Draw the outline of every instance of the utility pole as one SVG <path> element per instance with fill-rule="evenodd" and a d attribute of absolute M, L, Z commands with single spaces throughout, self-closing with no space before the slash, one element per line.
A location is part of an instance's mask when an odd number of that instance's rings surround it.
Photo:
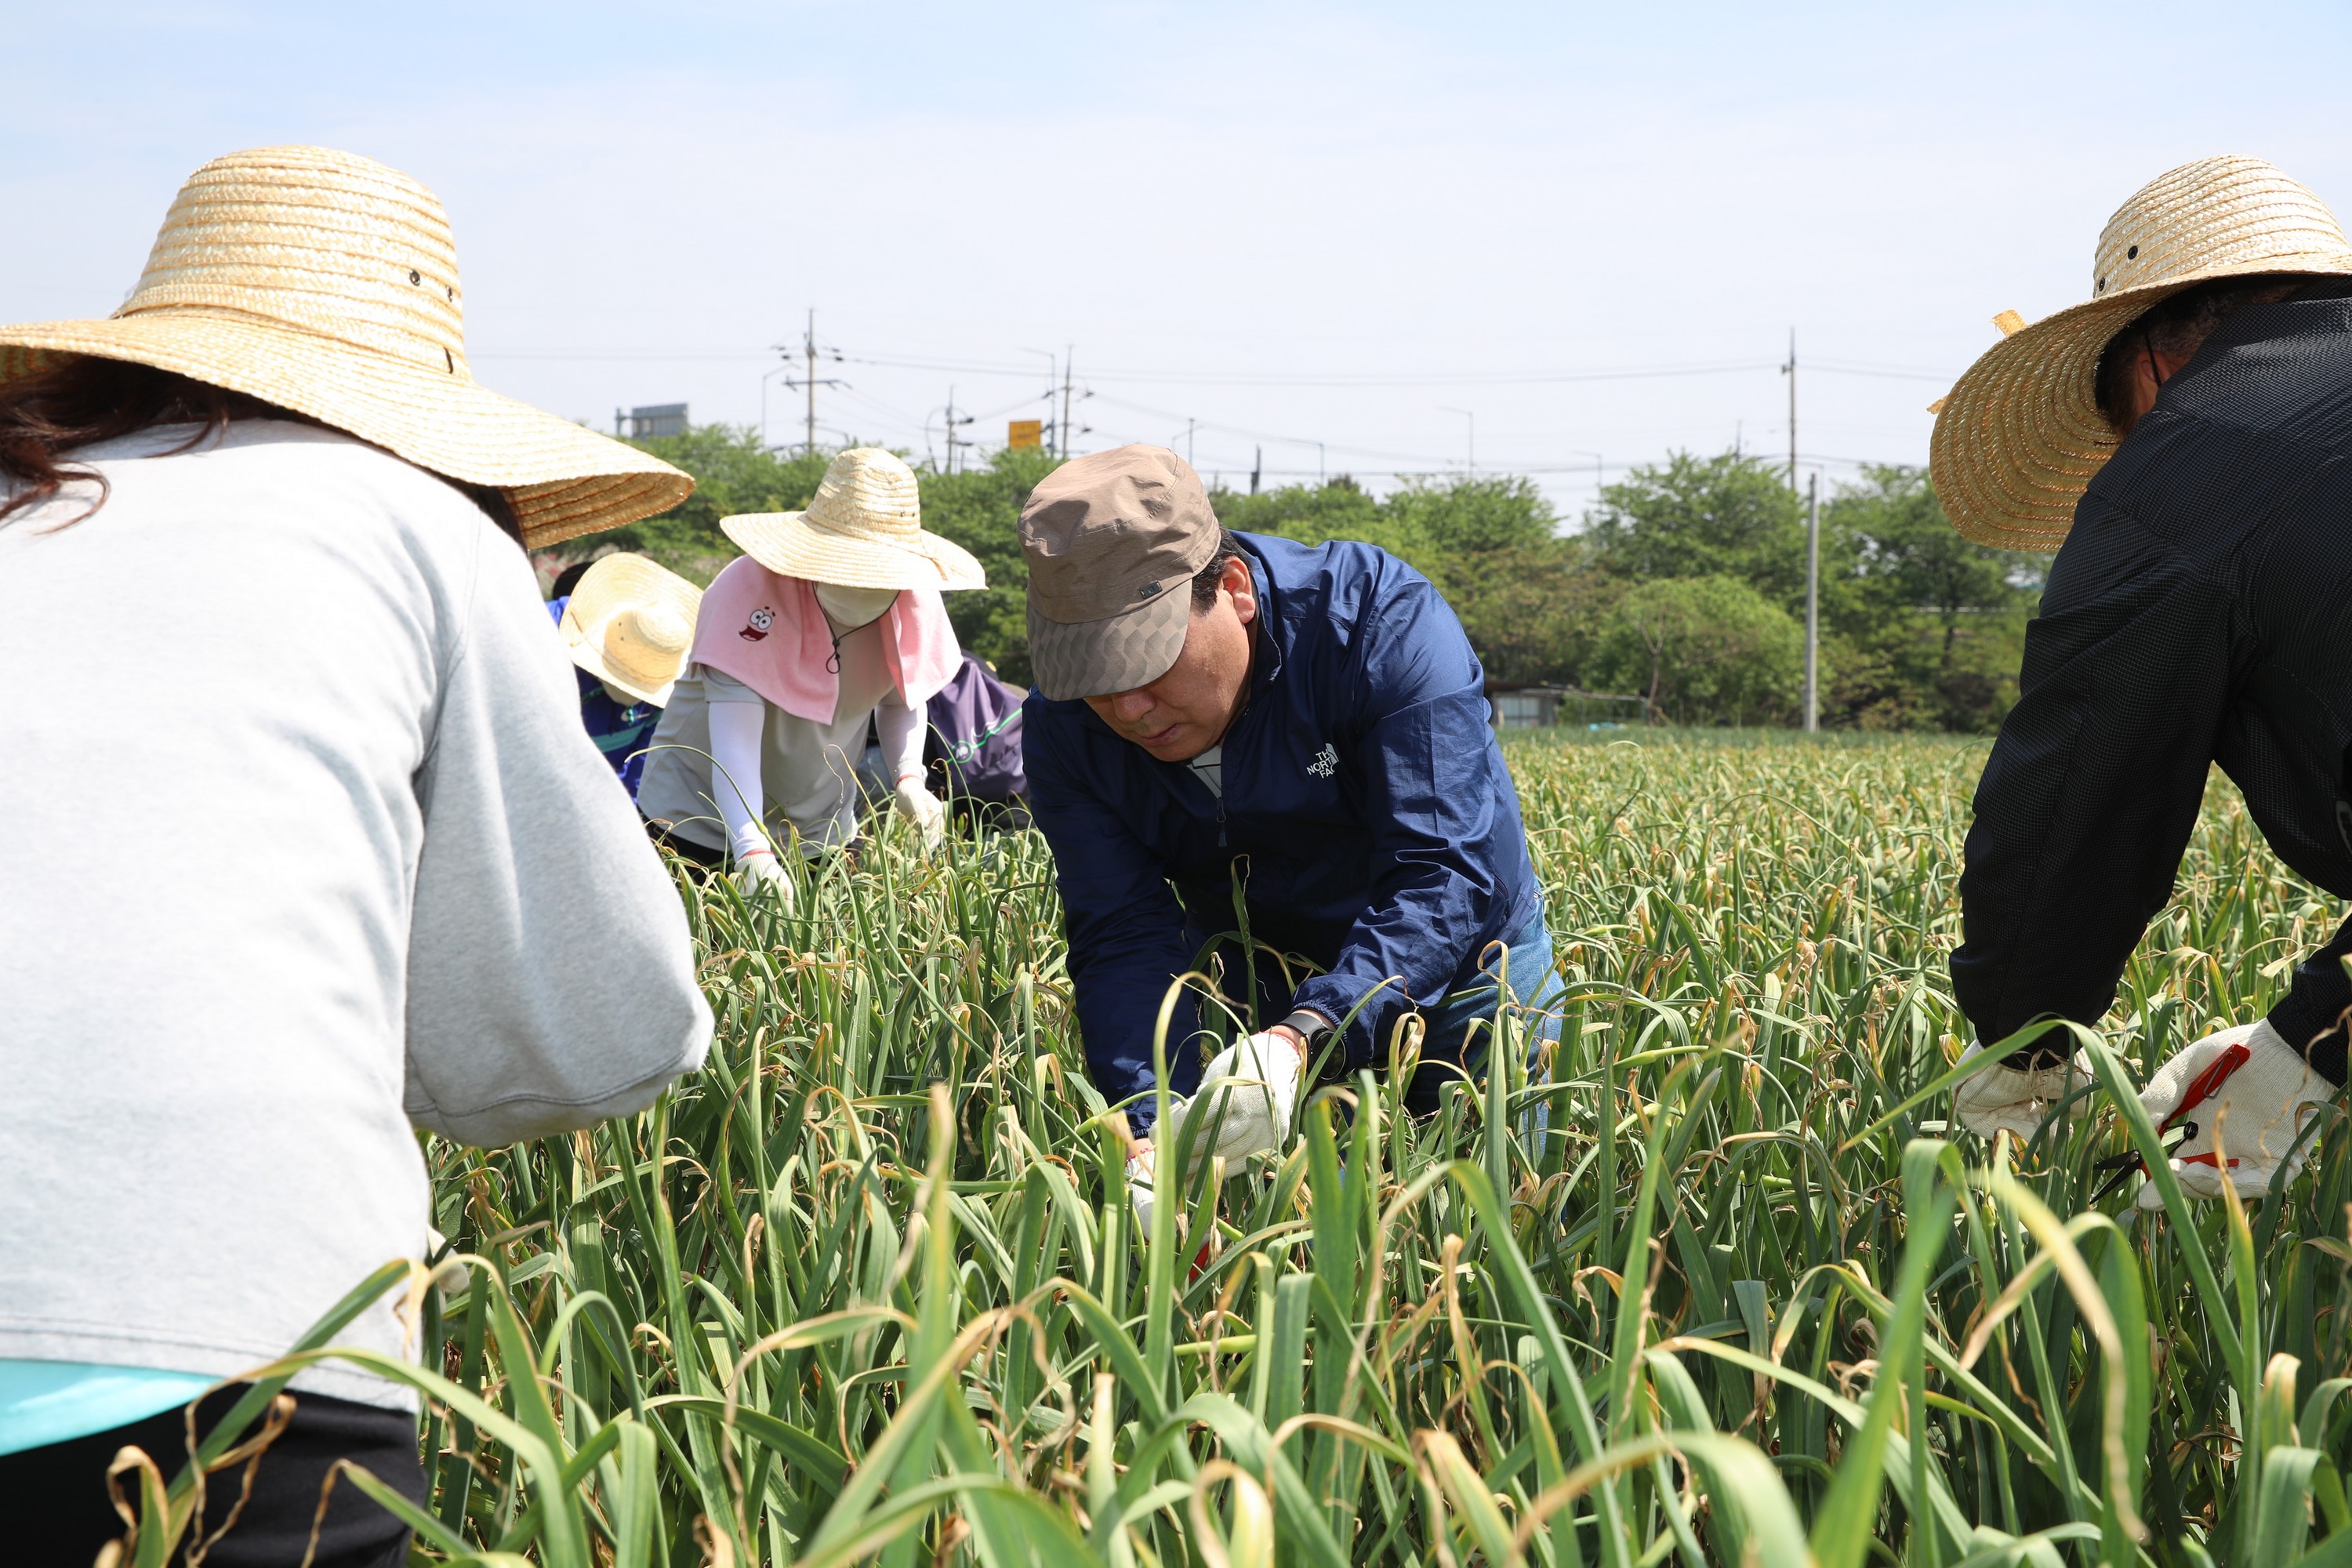
<path fill-rule="evenodd" d="M 1797 363 L 1794 331 L 1790 328 L 1789 359 L 1783 369 L 1789 383 L 1789 484 L 1792 494 L 1797 491 L 1798 444 L 1798 405 Z"/>
<path fill-rule="evenodd" d="M 1061 418 L 1056 427 L 1059 459 L 1066 461 L 1070 456 L 1069 447 L 1071 411 L 1071 360 L 1075 345 L 1066 345 L 1062 363 L 1062 397 Z"/>
<path fill-rule="evenodd" d="M 1819 613 L 1819 470 L 1811 474 L 1808 494 L 1804 686 L 1804 730 L 1808 732 L 1819 731 L 1818 655 Z"/>
<path fill-rule="evenodd" d="M 1251 477 L 1250 494 L 1259 494 L 1263 458 L 1263 449 L 1261 445 L 1256 447 Z"/>
<path fill-rule="evenodd" d="M 835 377 L 820 380 L 815 374 L 818 350 L 814 338 L 814 307 L 808 310 L 803 346 L 806 363 L 806 374 L 800 383 L 786 379 L 785 386 L 805 390 L 806 398 L 804 453 L 813 454 L 815 450 L 815 390 L 819 385 L 836 386 L 846 384 Z"/>
<path fill-rule="evenodd" d="M 945 413 L 945 458 L 946 472 L 951 475 L 956 472 L 956 456 L 958 446 L 970 447 L 971 442 L 960 440 L 956 433 L 959 426 L 972 424 L 975 417 L 967 414 L 960 419 L 957 415 L 953 388 L 951 385 Z"/>
<path fill-rule="evenodd" d="M 1197 421 L 1188 416 L 1186 437 L 1187 444 L 1186 460 L 1189 467 L 1193 464 L 1194 442 L 1194 432 Z"/>

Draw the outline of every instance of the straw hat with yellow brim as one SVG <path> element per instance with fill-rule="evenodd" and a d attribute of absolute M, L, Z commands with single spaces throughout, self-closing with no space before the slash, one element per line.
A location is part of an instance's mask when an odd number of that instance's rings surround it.
<path fill-rule="evenodd" d="M 691 649 L 701 594 L 691 583 L 642 555 L 617 552 L 597 559 L 581 577 L 567 602 L 559 630 L 574 663 L 614 690 L 657 708 L 667 706 L 677 679 Z"/>
<path fill-rule="evenodd" d="M 2006 335 L 1970 367 L 1935 410 L 1929 464 L 1937 497 L 1959 532 L 1978 543 L 2012 549 L 2053 552 L 2069 531 L 2076 501 L 2120 441 L 2095 402 L 2096 366 L 2110 340 L 2138 315 L 2171 294 L 2207 279 L 2265 273 L 2352 274 L 2352 244 L 2316 195 L 2263 159 L 2223 154 L 2172 169 L 2138 191 L 2109 219 L 2096 245 L 2093 299 L 2028 325 L 2011 310 L 1993 319 Z"/>
<path fill-rule="evenodd" d="M 360 437 L 445 478 L 503 491 L 531 549 L 621 525 L 674 506 L 692 491 L 691 479 L 652 456 L 476 385 L 465 357 L 458 273 L 450 231 L 438 200 L 416 180 L 361 156 L 314 147 L 278 147 L 235 153 L 206 164 L 188 179 L 171 207 L 135 290 L 110 319 L 0 326 L 0 381 L 82 355 L 145 364 L 276 404 Z"/>
<path fill-rule="evenodd" d="M 919 491 L 916 477 L 902 460 L 884 448 L 860 447 L 844 450 L 832 460 L 805 511 L 736 515 L 720 521 L 725 533 L 756 561 L 779 575 L 849 587 L 952 591 L 985 587 L 984 570 L 968 551 L 921 528 Z"/>

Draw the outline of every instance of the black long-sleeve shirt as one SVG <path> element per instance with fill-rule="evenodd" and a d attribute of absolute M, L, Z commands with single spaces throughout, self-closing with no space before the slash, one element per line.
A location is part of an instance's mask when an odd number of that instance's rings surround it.
<path fill-rule="evenodd" d="M 2168 900 L 2213 763 L 2240 785 L 2257 826 L 2292 871 L 2339 898 L 2352 891 L 2352 286 L 2331 279 L 2226 319 L 2088 487 L 2027 634 L 2019 702 L 2003 725 L 1978 790 L 1961 885 L 1964 941 L 1951 961 L 1957 1001 L 1988 1045 L 2046 1014 L 2092 1025 L 2107 1010 L 2132 948 Z M 2336 1083 L 2346 1078 L 2342 1018 L 2352 993 L 2337 958 L 2352 949 L 2352 920 L 2300 966 L 2270 1022 Z"/>

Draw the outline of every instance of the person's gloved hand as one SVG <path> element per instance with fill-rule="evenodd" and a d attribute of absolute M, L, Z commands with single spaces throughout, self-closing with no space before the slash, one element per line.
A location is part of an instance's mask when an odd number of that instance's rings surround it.
<path fill-rule="evenodd" d="M 943 803 L 927 788 L 921 776 L 910 774 L 899 779 L 894 788 L 896 805 L 919 828 L 925 847 L 935 846 L 943 836 L 946 808 Z"/>
<path fill-rule="evenodd" d="M 2000 1131 L 2007 1131 L 2021 1143 L 2032 1138 L 2053 1107 L 2069 1093 L 2070 1064 L 2062 1063 L 2042 1068 L 2013 1068 L 2004 1065 L 1984 1068 L 1955 1089 L 1955 1113 L 1963 1128 L 1990 1141 Z M 2070 1061 L 2073 1091 L 2098 1081 L 2086 1053 L 2077 1049 Z M 1960 1059 L 1963 1064 L 1985 1053 L 1982 1043 L 1971 1044 Z"/>
<path fill-rule="evenodd" d="M 1130 1204 L 1138 1217 L 1139 1234 L 1149 1234 L 1155 1198 L 1153 1148 L 1145 1144 L 1129 1159 L 1126 1168 L 1126 1180 Z"/>
<path fill-rule="evenodd" d="M 432 1283 L 446 1298 L 462 1293 L 471 1283 L 470 1270 L 460 1255 L 453 1254 L 432 1266 Z M 446 1237 L 436 1228 L 428 1226 L 426 1253 L 428 1258 L 440 1252 L 448 1245 Z"/>
<path fill-rule="evenodd" d="M 1154 1177 L 1154 1147 L 1148 1142 L 1137 1145 L 1126 1166 L 1126 1178 L 1130 1204 L 1138 1218 L 1138 1234 L 1146 1237 L 1150 1235 L 1155 1202 Z M 1214 1237 L 1213 1226 L 1209 1239 L 1204 1239 L 1194 1255 L 1187 1275 L 1187 1284 L 1196 1281 L 1210 1260 Z"/>
<path fill-rule="evenodd" d="M 1232 1160 L 1260 1152 L 1280 1152 L 1287 1139 L 1302 1063 L 1301 1047 L 1286 1036 L 1264 1031 L 1232 1045 L 1211 1060 L 1196 1093 L 1186 1102 L 1179 1126 L 1191 1130 L 1195 1160 L 1216 1156 Z"/>
<path fill-rule="evenodd" d="M 793 892 L 791 879 L 784 873 L 774 850 L 763 847 L 738 855 L 734 882 L 747 900 L 763 889 L 772 889 L 788 910 L 793 907 Z"/>
<path fill-rule="evenodd" d="M 2223 1172 L 2216 1167 L 2214 1136 L 2217 1121 L 2231 1183 L 2242 1198 L 2261 1195 L 2284 1160 L 2292 1182 L 2306 1157 L 2309 1145 L 2287 1157 L 2311 1106 L 2325 1104 L 2336 1092 L 2266 1021 L 2219 1031 L 2190 1044 L 2161 1065 L 2138 1098 L 2161 1133 L 2170 1123 L 2189 1132 L 2173 1150 L 2169 1163 L 2186 1195 L 2208 1200 L 2221 1197 Z M 2160 1209 L 2162 1200 L 2152 1179 L 2143 1184 L 2136 1200 L 2141 1208 Z"/>

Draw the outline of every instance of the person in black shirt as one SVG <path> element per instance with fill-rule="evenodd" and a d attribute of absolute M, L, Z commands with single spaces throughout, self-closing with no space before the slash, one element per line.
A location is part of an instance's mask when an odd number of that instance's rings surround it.
<path fill-rule="evenodd" d="M 2223 156 L 2175 169 L 2138 193 L 2109 221 L 2097 247 L 2093 300 L 2011 334 L 1976 363 L 1940 406 L 1931 455 L 1936 489 L 1958 529 L 1981 543 L 2059 550 L 2024 650 L 2018 704 L 2006 720 L 1979 786 L 1961 886 L 1964 942 L 1951 960 L 1955 995 L 1985 1052 L 2040 1018 L 2095 1024 L 2111 1005 L 2125 962 L 2171 889 L 2213 763 L 2237 783 L 2264 838 L 2295 873 L 2340 898 L 2352 893 L 2352 246 L 2318 198 L 2261 160 Z M 2155 1120 L 2186 1131 L 2170 1162 L 2190 1194 L 2261 1194 L 2284 1161 L 2292 1180 L 2305 1108 L 2326 1100 L 2345 1079 L 2352 921 L 2303 963 L 2268 1016 L 2200 1039 L 2158 1068 L 2141 1098 Z M 2053 1030 L 1958 1089 L 1958 1117 L 1979 1133 L 2031 1133 L 2063 1089 L 2065 1034 Z"/>

